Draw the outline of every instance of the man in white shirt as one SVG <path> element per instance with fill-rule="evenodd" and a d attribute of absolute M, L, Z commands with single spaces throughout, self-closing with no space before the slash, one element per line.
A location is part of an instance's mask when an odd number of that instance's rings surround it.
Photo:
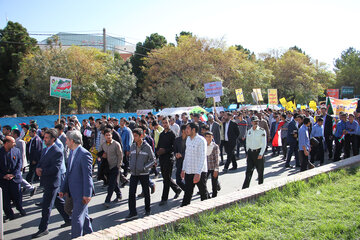
<path fill-rule="evenodd" d="M 180 133 L 180 128 L 178 124 L 176 123 L 174 118 L 172 116 L 170 119 L 170 129 L 174 132 L 176 137 L 179 137 Z"/>
<path fill-rule="evenodd" d="M 205 139 L 199 135 L 198 136 L 199 126 L 195 123 L 189 123 L 186 128 L 186 132 L 188 136 L 186 143 L 185 157 L 183 163 L 181 178 L 185 180 L 185 192 L 183 200 L 181 206 L 185 206 L 190 204 L 195 184 L 198 186 L 201 198 L 202 201 L 208 199 L 209 197 L 206 184 L 207 164 L 207 159 L 206 154 L 207 144 Z"/>

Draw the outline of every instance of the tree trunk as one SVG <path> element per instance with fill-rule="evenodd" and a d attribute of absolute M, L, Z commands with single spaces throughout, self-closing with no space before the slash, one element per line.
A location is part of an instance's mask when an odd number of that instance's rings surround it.
<path fill-rule="evenodd" d="M 83 113 L 82 110 L 81 99 L 77 99 L 76 101 L 75 99 L 77 106 L 77 110 L 78 114 L 82 114 Z"/>

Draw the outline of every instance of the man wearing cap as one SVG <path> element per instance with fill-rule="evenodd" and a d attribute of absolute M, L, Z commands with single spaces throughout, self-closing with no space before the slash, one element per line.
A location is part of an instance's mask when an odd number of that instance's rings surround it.
<path fill-rule="evenodd" d="M 252 120 L 252 128 L 248 130 L 246 139 L 247 159 L 247 164 L 246 175 L 244 183 L 242 188 L 244 189 L 249 187 L 254 168 L 256 168 L 258 175 L 258 183 L 261 184 L 263 183 L 264 165 L 264 157 L 263 157 L 266 147 L 267 141 L 267 137 L 265 129 L 258 127 L 259 119 L 257 116 L 253 116 L 251 120 Z"/>

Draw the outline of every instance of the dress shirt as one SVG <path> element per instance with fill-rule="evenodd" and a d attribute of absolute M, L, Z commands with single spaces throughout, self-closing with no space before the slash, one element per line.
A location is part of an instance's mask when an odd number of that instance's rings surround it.
<path fill-rule="evenodd" d="M 224 132 L 225 136 L 224 134 L 224 140 L 227 141 L 228 141 L 228 131 L 230 123 L 230 121 L 229 121 L 225 123 L 225 134 Z"/>
<path fill-rule="evenodd" d="M 74 150 L 71 150 L 72 154 L 71 152 L 71 158 L 70 163 L 69 170 L 70 172 L 73 163 L 74 157 L 75 156 L 78 149 L 80 145 Z"/>
<path fill-rule="evenodd" d="M 254 150 L 261 149 L 259 155 L 263 155 L 265 151 L 267 143 L 267 138 L 266 131 L 262 128 L 258 126 L 257 127 L 255 130 L 252 128 L 247 131 L 246 144 L 247 151 L 249 151 L 249 149 Z"/>
<path fill-rule="evenodd" d="M 303 151 L 303 146 L 305 146 L 308 151 L 310 148 L 310 143 L 309 136 L 308 127 L 303 124 L 300 128 L 299 131 L 299 151 Z"/>
<path fill-rule="evenodd" d="M 205 139 L 198 134 L 196 134 L 196 135 L 192 140 L 189 136 L 186 141 L 186 145 L 185 156 L 182 169 L 183 170 L 188 174 L 200 174 L 203 172 L 207 172 L 207 158 L 206 154 L 207 150 L 207 143 Z"/>
<path fill-rule="evenodd" d="M 311 131 L 310 137 L 312 138 L 313 137 L 323 137 L 323 128 L 322 124 L 321 126 L 317 124 L 315 124 Z"/>
<path fill-rule="evenodd" d="M 357 123 L 358 122 L 354 120 L 351 124 L 350 121 L 347 121 L 346 124 L 346 131 L 348 131 L 348 133 L 352 135 L 352 134 L 356 134 L 357 132 L 357 128 L 358 130 L 359 124 Z"/>
<path fill-rule="evenodd" d="M 338 138 L 340 138 L 342 136 L 343 132 L 344 129 L 345 131 L 346 127 L 346 122 L 340 120 L 337 124 L 336 126 L 336 130 L 334 136 Z"/>

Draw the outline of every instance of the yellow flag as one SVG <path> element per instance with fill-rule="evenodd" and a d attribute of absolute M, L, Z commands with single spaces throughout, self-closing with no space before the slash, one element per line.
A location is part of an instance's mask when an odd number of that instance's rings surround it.
<path fill-rule="evenodd" d="M 285 107 L 287 106 L 287 102 L 285 98 L 284 97 L 279 100 L 282 106 Z"/>

